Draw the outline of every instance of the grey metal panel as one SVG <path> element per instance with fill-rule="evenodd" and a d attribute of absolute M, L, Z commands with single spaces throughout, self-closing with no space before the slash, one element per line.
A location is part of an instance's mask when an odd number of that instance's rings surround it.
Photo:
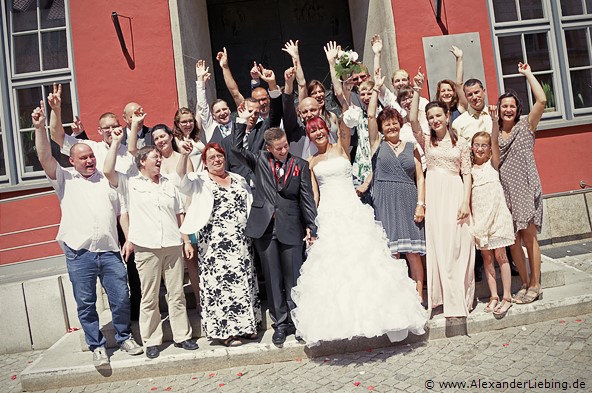
<path fill-rule="evenodd" d="M 464 81 L 473 78 L 480 79 L 486 88 L 479 32 L 473 33 L 469 33 L 429 37 L 423 37 L 423 44 L 427 70 L 425 70 L 426 76 L 429 83 L 429 92 L 431 98 L 435 98 L 437 82 L 443 79 L 447 79 L 456 80 L 455 56 L 449 51 L 453 44 L 463 50 Z M 415 75 L 415 70 L 408 70 L 411 78 Z"/>

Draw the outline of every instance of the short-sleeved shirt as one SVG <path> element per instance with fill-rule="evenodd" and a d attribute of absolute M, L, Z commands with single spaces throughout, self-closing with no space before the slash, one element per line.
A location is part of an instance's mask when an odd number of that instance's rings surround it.
<path fill-rule="evenodd" d="M 132 244 L 153 249 L 181 245 L 182 241 L 177 218 L 177 214 L 185 213 L 182 198 L 172 181 L 161 175 L 158 184 L 141 174 L 131 178 L 118 172 L 119 180 L 117 189 L 124 197 L 129 213 L 129 228 L 128 239 Z"/>
<path fill-rule="evenodd" d="M 69 247 L 76 250 L 84 249 L 93 252 L 119 251 L 119 246 L 117 232 L 117 215 L 126 211 L 126 207 L 120 203 L 120 199 L 117 192 L 112 188 L 103 173 L 97 170 L 90 177 L 85 178 L 73 168 L 62 168 L 59 164 L 56 168 L 56 179 L 50 181 L 59 198 L 62 215 L 59 229 L 56 239 L 64 250 L 64 243 Z"/>
<path fill-rule="evenodd" d="M 491 117 L 486 106 L 479 112 L 469 106 L 468 110 L 464 112 L 453 121 L 452 126 L 458 133 L 459 137 L 463 137 L 466 141 L 470 143 L 474 134 L 481 131 L 485 131 L 491 134 L 493 125 Z"/>

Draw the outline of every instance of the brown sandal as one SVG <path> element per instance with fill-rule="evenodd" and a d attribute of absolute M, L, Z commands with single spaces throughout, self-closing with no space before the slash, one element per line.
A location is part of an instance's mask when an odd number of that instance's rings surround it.
<path fill-rule="evenodd" d="M 497 316 L 502 317 L 506 315 L 508 311 L 512 306 L 512 299 L 510 298 L 503 298 L 501 303 L 496 306 L 493 312 L 494 315 Z"/>
<path fill-rule="evenodd" d="M 526 295 L 528 289 L 528 285 L 527 284 L 523 284 L 520 289 L 513 297 L 513 302 L 518 303 L 522 302 L 523 297 Z"/>
<path fill-rule="evenodd" d="M 495 296 L 496 297 L 490 297 L 488 304 L 485 306 L 484 311 L 484 312 L 489 313 L 493 312 L 494 310 L 497 306 L 499 302 L 499 297 Z"/>
<path fill-rule="evenodd" d="M 533 302 L 541 297 L 542 293 L 541 287 L 540 286 L 536 288 L 529 288 L 524 296 L 520 299 L 515 302 L 518 304 L 529 304 Z"/>
<path fill-rule="evenodd" d="M 253 333 L 251 334 L 246 334 L 240 335 L 240 339 L 241 338 L 248 340 L 257 340 L 259 338 L 257 333 Z"/>

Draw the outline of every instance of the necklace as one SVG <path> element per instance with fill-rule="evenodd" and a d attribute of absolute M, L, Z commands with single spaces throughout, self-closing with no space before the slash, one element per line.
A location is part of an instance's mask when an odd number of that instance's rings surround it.
<path fill-rule="evenodd" d="M 402 140 L 400 140 L 396 143 L 393 144 L 393 143 L 387 140 L 386 142 L 389 144 L 394 151 L 396 151 L 402 143 Z"/>

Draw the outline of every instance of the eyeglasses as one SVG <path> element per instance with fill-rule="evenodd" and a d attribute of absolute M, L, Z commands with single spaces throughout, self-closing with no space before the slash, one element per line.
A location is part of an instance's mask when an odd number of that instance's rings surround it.
<path fill-rule="evenodd" d="M 485 144 L 473 143 L 472 147 L 475 149 L 480 149 L 478 148 L 487 149 L 491 146 L 489 144 Z"/>
<path fill-rule="evenodd" d="M 189 119 L 191 120 L 185 120 L 178 122 L 181 124 L 186 125 L 191 124 L 195 122 L 193 119 Z"/>

